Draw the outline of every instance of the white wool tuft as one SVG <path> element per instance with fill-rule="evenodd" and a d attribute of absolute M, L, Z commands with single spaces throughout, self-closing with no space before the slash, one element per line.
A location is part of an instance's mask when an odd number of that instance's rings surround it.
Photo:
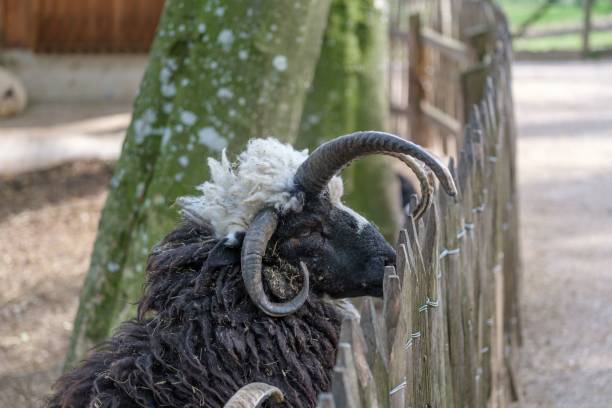
<path fill-rule="evenodd" d="M 307 150 L 297 151 L 289 145 L 272 138 L 250 140 L 245 151 L 240 154 L 236 163 L 232 165 L 228 160 L 224 149 L 220 162 L 212 158 L 207 159 L 210 170 L 210 180 L 197 187 L 201 192 L 201 196 L 182 197 L 177 200 L 184 216 L 198 223 L 210 223 L 215 231 L 217 238 L 228 236 L 233 237 L 235 233 L 245 231 L 255 215 L 265 207 L 272 207 L 283 214 L 289 211 L 301 211 L 302 204 L 296 197 L 292 196 L 294 175 L 298 168 L 308 155 Z M 334 177 L 329 184 L 329 194 L 333 203 L 340 203 L 343 189 L 340 177 Z"/>

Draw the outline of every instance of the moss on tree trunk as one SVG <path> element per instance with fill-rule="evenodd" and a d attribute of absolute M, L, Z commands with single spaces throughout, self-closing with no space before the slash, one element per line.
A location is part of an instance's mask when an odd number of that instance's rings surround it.
<path fill-rule="evenodd" d="M 332 0 L 327 27 L 314 79 L 308 94 L 300 126 L 300 133 L 297 143 L 299 147 L 314 148 L 323 142 L 339 135 L 361 130 L 384 130 L 387 126 L 389 108 L 387 90 L 387 25 L 383 10 L 376 7 L 374 0 Z M 400 217 L 399 187 L 388 157 L 370 157 L 356 162 L 344 171 L 346 201 L 356 210 L 374 222 L 388 239 L 395 241 Z"/>
<path fill-rule="evenodd" d="M 89 348 L 107 338 L 118 323 L 134 315 L 134 303 L 140 297 L 147 255 L 153 245 L 169 231 L 179 218 L 173 204 L 178 196 L 194 193 L 194 188 L 208 177 L 206 156 L 218 156 L 223 148 L 234 154 L 242 149 L 249 138 L 273 135 L 283 141 L 293 141 L 299 125 L 306 90 L 311 81 L 319 52 L 330 0 L 263 0 L 247 2 L 208 0 L 168 0 L 151 51 L 149 61 L 134 108 L 133 118 L 110 186 L 109 195 L 102 215 L 90 265 L 82 292 L 67 360 L 67 367 L 84 356 Z"/>

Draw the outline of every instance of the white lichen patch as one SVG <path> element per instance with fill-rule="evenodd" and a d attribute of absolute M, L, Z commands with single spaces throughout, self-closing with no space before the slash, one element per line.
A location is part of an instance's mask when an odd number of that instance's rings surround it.
<path fill-rule="evenodd" d="M 172 97 L 176 95 L 176 87 L 173 83 L 169 83 L 167 84 L 162 84 L 160 91 L 163 96 L 168 98 Z"/>
<path fill-rule="evenodd" d="M 197 119 L 197 115 L 194 113 L 190 111 L 183 111 L 180 116 L 181 120 L 181 122 L 187 126 L 191 126 L 195 123 Z"/>
<path fill-rule="evenodd" d="M 172 134 L 172 132 L 170 128 L 168 127 L 166 127 L 163 132 L 162 139 L 162 147 L 163 147 L 168 144 L 171 138 Z"/>
<path fill-rule="evenodd" d="M 217 96 L 222 99 L 228 99 L 233 97 L 233 93 L 230 89 L 226 88 L 220 88 L 217 92 Z"/>
<path fill-rule="evenodd" d="M 145 187 L 144 183 L 141 182 L 137 184 L 135 193 L 136 195 L 136 197 L 142 197 L 144 193 Z"/>
<path fill-rule="evenodd" d="M 318 115 L 312 114 L 308 116 L 307 121 L 309 124 L 314 125 L 318 124 L 320 122 L 320 118 Z"/>
<path fill-rule="evenodd" d="M 156 113 L 153 109 L 149 108 L 138 118 L 133 121 L 133 125 L 134 139 L 137 144 L 141 144 L 147 136 L 159 133 L 153 126 L 156 121 L 157 117 Z"/>
<path fill-rule="evenodd" d="M 247 60 L 249 55 L 248 51 L 244 50 L 240 50 L 238 54 L 240 60 Z"/>
<path fill-rule="evenodd" d="M 206 24 L 202 23 L 198 24 L 198 32 L 200 33 L 204 33 L 206 30 Z"/>
<path fill-rule="evenodd" d="M 219 33 L 217 40 L 220 43 L 224 50 L 229 50 L 231 47 L 233 43 L 234 39 L 234 35 L 231 30 L 225 29 Z"/>
<path fill-rule="evenodd" d="M 176 86 L 172 82 L 172 78 L 178 67 L 177 61 L 173 58 L 167 58 L 164 62 L 159 74 L 160 84 L 160 91 L 163 96 L 168 97 L 173 97 L 176 93 Z"/>
<path fill-rule="evenodd" d="M 201 129 L 198 133 L 199 143 L 205 146 L 214 151 L 221 151 L 228 146 L 228 141 L 220 135 L 215 128 L 211 127 L 206 127 Z"/>
<path fill-rule="evenodd" d="M 225 13 L 225 8 L 223 7 L 218 7 L 215 11 L 215 15 L 219 17 L 222 17 Z"/>
<path fill-rule="evenodd" d="M 183 167 L 187 167 L 189 164 L 189 158 L 186 156 L 180 156 L 178 159 L 179 164 Z"/>
<path fill-rule="evenodd" d="M 110 184 L 112 188 L 117 188 L 122 180 L 124 176 L 125 172 L 125 169 L 119 169 L 114 175 L 111 180 Z"/>
<path fill-rule="evenodd" d="M 119 264 L 113 261 L 109 261 L 106 266 L 108 271 L 112 273 L 116 272 L 118 271 L 120 267 Z"/>
<path fill-rule="evenodd" d="M 179 181 L 178 182 L 182 181 L 182 180 L 184 176 L 184 174 L 182 173 L 176 173 L 174 176 L 175 181 Z"/>
<path fill-rule="evenodd" d="M 166 201 L 164 196 L 160 193 L 156 193 L 153 199 L 153 204 L 158 206 L 163 205 L 164 205 Z M 143 240 L 147 240 L 148 239 L 148 235 L 144 234 L 146 235 L 143 235 Z"/>

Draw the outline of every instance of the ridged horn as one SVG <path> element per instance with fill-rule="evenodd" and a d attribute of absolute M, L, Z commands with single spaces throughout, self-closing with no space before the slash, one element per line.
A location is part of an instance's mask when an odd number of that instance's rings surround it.
<path fill-rule="evenodd" d="M 415 207 L 412 209 L 411 214 L 415 221 L 422 217 L 431 205 L 434 191 L 433 187 L 429 180 L 430 173 L 425 169 L 422 166 L 417 160 L 407 155 L 399 153 L 383 153 L 389 156 L 397 158 L 405 164 L 415 174 L 420 185 L 421 194 L 421 198 Z"/>
<path fill-rule="evenodd" d="M 436 158 L 420 146 L 416 144 L 389 133 L 374 131 L 364 131 L 345 135 L 324 143 L 314 150 L 298 169 L 294 177 L 294 183 L 306 193 L 318 195 L 324 190 L 331 179 L 335 175 L 353 160 L 366 155 L 379 154 L 401 153 L 417 159 L 430 168 L 439 180 L 442 187 L 450 196 L 455 196 L 457 192 L 452 176 L 446 167 Z"/>
<path fill-rule="evenodd" d="M 242 245 L 241 256 L 241 266 L 243 279 L 247 292 L 254 303 L 265 313 L 271 316 L 276 317 L 288 315 L 298 310 L 304 303 L 308 297 L 309 287 L 309 273 L 304 263 L 300 263 L 301 268 L 304 275 L 303 284 L 302 288 L 295 298 L 285 303 L 277 303 L 270 300 L 264 291 L 262 276 L 262 263 L 268 242 L 276 229 L 278 222 L 278 216 L 273 209 L 268 208 L 259 212 L 254 218 L 246 232 Z"/>
<path fill-rule="evenodd" d="M 224 406 L 224 408 L 256 408 L 261 407 L 264 402 L 271 398 L 278 403 L 282 402 L 284 398 L 283 394 L 279 388 L 261 382 L 255 382 L 246 385 L 239 389 Z"/>

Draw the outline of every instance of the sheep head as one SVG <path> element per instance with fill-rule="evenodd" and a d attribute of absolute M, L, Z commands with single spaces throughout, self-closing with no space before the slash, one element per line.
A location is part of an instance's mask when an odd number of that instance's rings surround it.
<path fill-rule="evenodd" d="M 382 296 L 382 283 L 385 266 L 395 263 L 395 251 L 386 241 L 374 225 L 341 202 L 342 182 L 337 174 L 353 160 L 366 155 L 383 154 L 398 157 L 418 173 L 424 191 L 429 195 L 432 189 L 424 172 L 414 159 L 421 162 L 433 171 L 448 194 L 455 195 L 456 190 L 450 173 L 437 159 L 419 146 L 393 135 L 381 132 L 359 132 L 337 138 L 322 145 L 309 156 L 271 139 L 250 141 L 247 151 L 240 156 L 237 172 L 229 164 L 224 155 L 221 163 L 215 161 L 209 162 L 213 180 L 200 186 L 204 196 L 182 198 L 178 201 L 184 216 L 196 222 L 209 222 L 228 246 L 241 246 L 241 267 L 244 284 L 251 299 L 262 311 L 271 316 L 283 316 L 293 313 L 302 306 L 311 291 L 337 298 L 371 295 Z M 295 268 L 299 268 L 303 276 L 301 289 L 294 298 L 285 302 L 273 302 L 265 292 L 262 272 L 266 250 L 273 246 L 274 257 Z M 420 215 L 425 209 L 420 205 L 416 210 Z"/>

